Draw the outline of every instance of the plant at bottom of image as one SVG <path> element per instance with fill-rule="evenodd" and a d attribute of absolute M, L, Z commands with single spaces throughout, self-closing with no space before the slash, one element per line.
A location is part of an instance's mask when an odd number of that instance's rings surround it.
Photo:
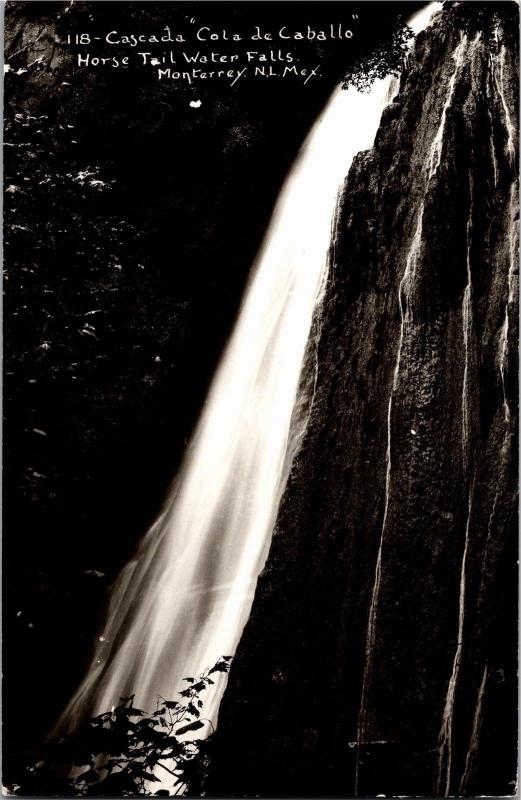
<path fill-rule="evenodd" d="M 158 697 L 156 710 L 151 713 L 134 707 L 134 695 L 124 698 L 111 710 L 84 721 L 74 732 L 46 741 L 39 760 L 24 767 L 18 781 L 6 787 L 8 793 L 20 796 L 125 797 L 138 795 L 161 796 L 189 794 L 193 796 L 203 795 L 203 786 L 209 762 L 206 749 L 214 731 L 211 721 L 200 717 L 204 703 L 201 696 L 215 682 L 211 676 L 217 673 L 228 673 L 232 656 L 224 656 L 196 678 L 186 677 L 187 687 L 178 693 L 179 700 L 168 700 Z M 192 738 L 195 732 L 205 728 L 205 723 L 210 726 L 211 734 L 203 739 Z"/>

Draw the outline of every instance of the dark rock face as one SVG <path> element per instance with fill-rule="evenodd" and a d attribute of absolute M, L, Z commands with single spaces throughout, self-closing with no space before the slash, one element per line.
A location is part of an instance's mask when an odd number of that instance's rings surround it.
<path fill-rule="evenodd" d="M 348 175 L 339 207 L 328 291 L 320 312 L 319 373 L 311 420 L 283 499 L 271 551 L 232 671 L 221 714 L 209 792 L 224 795 L 287 795 L 510 794 L 514 792 L 516 736 L 517 322 L 518 185 L 515 147 L 517 140 L 517 6 L 505 4 L 497 33 L 462 24 L 458 7 L 444 13 L 419 37 L 395 98 L 385 111 L 373 150 L 358 155 Z"/>
<path fill-rule="evenodd" d="M 309 63 L 324 63 L 324 78 L 315 83 L 253 82 L 237 92 L 224 85 L 169 86 L 137 65 L 130 71 L 78 69 L 72 49 L 64 44 L 68 34 L 83 31 L 156 31 L 185 24 L 185 3 L 8 0 L 5 9 L 5 203 L 5 278 L 4 602 L 5 682 L 9 688 L 4 697 L 4 759 L 40 744 L 81 680 L 107 604 L 108 590 L 157 513 L 203 404 L 209 383 L 237 313 L 241 294 L 286 171 L 332 88 L 355 59 L 388 38 L 405 6 L 408 14 L 422 4 L 411 0 L 380 1 L 359 9 L 360 34 L 348 42 L 309 42 Z M 252 24 L 324 27 L 339 15 L 337 2 L 235 4 L 200 2 L 197 11 L 210 27 L 251 30 Z M 40 660 L 38 683 L 45 688 L 30 726 L 20 713 L 19 701 L 34 684 L 34 653 L 46 652 L 52 641 L 52 658 Z M 202 98 L 204 114 L 188 106 L 194 96 Z"/>

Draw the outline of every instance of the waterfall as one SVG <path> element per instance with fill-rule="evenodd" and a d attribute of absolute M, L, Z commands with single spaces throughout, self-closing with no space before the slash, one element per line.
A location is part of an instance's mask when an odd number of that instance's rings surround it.
<path fill-rule="evenodd" d="M 506 381 L 508 346 L 510 319 L 510 310 L 513 305 L 518 294 L 518 288 L 515 280 L 518 261 L 517 256 L 517 235 L 516 212 L 517 207 L 516 194 L 516 183 L 514 182 L 511 188 L 508 208 L 509 222 L 509 232 L 508 236 L 509 248 L 508 293 L 505 309 L 504 320 L 499 340 L 499 371 L 501 380 L 503 395 L 504 418 L 507 426 L 510 420 L 510 408 L 506 391 Z"/>
<path fill-rule="evenodd" d="M 498 94 L 500 98 L 503 110 L 505 126 L 507 135 L 506 149 L 508 158 L 512 165 L 515 157 L 515 146 L 516 136 L 514 124 L 510 112 L 508 104 L 505 97 L 504 66 L 506 54 L 506 50 L 503 45 L 500 50 L 499 61 L 499 76 L 495 67 L 495 60 L 492 58 L 492 64 L 493 74 Z"/>
<path fill-rule="evenodd" d="M 472 283 L 471 260 L 471 245 L 473 193 L 473 185 L 472 176 L 470 176 L 470 211 L 467 226 L 467 254 L 466 258 L 467 272 L 467 283 L 464 290 L 462 309 L 462 321 L 464 356 L 464 369 L 462 387 L 462 457 L 465 473 L 468 467 L 470 444 L 469 432 L 470 424 L 469 395 L 469 350 L 472 331 Z"/>
<path fill-rule="evenodd" d="M 369 683 L 373 668 L 378 602 L 381 582 L 383 545 L 389 505 L 392 471 L 392 438 L 391 434 L 393 403 L 394 395 L 398 387 L 406 325 L 412 322 L 412 305 L 411 300 L 417 262 L 419 258 L 423 225 L 423 217 L 424 207 L 422 203 L 418 216 L 416 228 L 406 262 L 406 266 L 398 290 L 398 300 L 400 315 L 400 334 L 391 390 L 387 408 L 387 430 L 386 469 L 384 495 L 384 510 L 381 534 L 377 556 L 367 627 L 363 676 L 357 727 L 357 742 L 358 746 L 355 773 L 355 795 L 358 796 L 359 762 L 360 747 L 365 739 L 367 721 L 367 706 Z"/>
<path fill-rule="evenodd" d="M 442 112 L 441 121 L 431 148 L 429 179 L 432 178 L 440 166 L 444 135 L 447 111 L 451 105 L 453 98 L 455 87 L 456 78 L 461 67 L 465 50 L 466 41 L 466 37 L 462 36 L 459 44 L 453 56 L 455 63 L 455 68 L 451 76 L 449 83 L 449 89 L 445 103 Z"/>
<path fill-rule="evenodd" d="M 475 761 L 478 752 L 483 710 L 483 701 L 487 678 L 488 668 L 487 664 L 485 664 L 480 685 L 478 691 L 469 746 L 466 757 L 464 772 L 460 783 L 459 792 L 459 796 L 465 796 L 469 780 L 471 779 Z"/>
<path fill-rule="evenodd" d="M 498 165 L 496 153 L 496 149 L 494 139 L 494 123 L 491 108 L 489 104 L 487 104 L 487 110 L 490 126 L 490 145 L 494 179 L 494 187 L 497 188 L 498 170 Z M 491 62 L 487 88 L 491 98 L 493 95 L 493 83 L 494 83 L 492 74 L 493 66 Z"/>
<path fill-rule="evenodd" d="M 387 432 L 386 469 L 384 495 L 384 510 L 367 625 L 362 684 L 357 726 L 357 755 L 355 771 L 355 795 L 358 795 L 360 749 L 366 737 L 368 692 L 373 666 L 378 604 L 381 583 L 383 547 L 389 506 L 392 476 L 392 417 L 394 396 L 398 388 L 404 343 L 410 333 L 409 329 L 414 321 L 413 306 L 414 287 L 421 248 L 423 231 L 424 201 L 421 202 L 417 217 L 416 226 L 408 252 L 404 271 L 398 289 L 398 302 L 400 314 L 400 331 L 392 384 L 387 407 Z M 444 137 L 446 115 L 454 94 L 456 77 L 462 65 L 467 41 L 466 36 L 462 36 L 453 56 L 455 66 L 450 79 L 447 94 L 441 115 L 440 122 L 430 148 L 426 193 L 440 166 Z M 434 8 L 429 6 L 432 15 Z"/>
<path fill-rule="evenodd" d="M 504 484 L 505 474 L 509 462 L 512 437 L 511 414 L 510 404 L 507 395 L 506 383 L 508 364 L 508 355 L 510 324 L 510 313 L 519 294 L 519 284 L 516 269 L 518 263 L 519 241 L 518 219 L 519 211 L 517 176 L 511 185 L 507 212 L 508 216 L 508 269 L 507 286 L 508 292 L 504 310 L 504 317 L 499 336 L 497 356 L 497 367 L 502 391 L 503 403 L 503 419 L 504 431 L 501 449 L 496 488 L 488 523 L 480 586 L 480 595 L 484 585 L 488 556 L 488 550 L 498 505 Z M 507 114 L 504 121 L 509 137 L 512 129 L 508 127 L 510 118 Z M 508 161 L 512 161 L 511 154 L 507 151 Z M 500 93 L 500 86 L 496 82 L 496 88 Z M 505 104 L 505 100 L 502 96 L 502 103 Z"/>
<path fill-rule="evenodd" d="M 448 795 L 450 787 L 452 764 L 452 738 L 455 698 L 461 665 L 464 639 L 466 584 L 466 566 L 469 543 L 470 522 L 472 509 L 473 485 L 468 491 L 468 503 L 463 552 L 460 573 L 457 639 L 451 674 L 448 685 L 438 742 L 437 766 L 435 786 L 437 795 L 443 792 L 444 796 Z M 471 261 L 473 194 L 473 181 L 470 175 L 470 209 L 467 224 L 467 248 L 466 252 L 467 284 L 464 291 L 462 307 L 462 322 L 464 357 L 464 365 L 461 402 L 462 416 L 462 460 L 465 477 L 468 473 L 469 459 L 471 454 L 469 394 L 469 353 L 472 331 L 472 278 Z"/>
<path fill-rule="evenodd" d="M 71 730 L 82 717 L 110 710 L 122 695 L 135 694 L 135 704 L 144 709 L 154 709 L 157 696 L 172 697 L 183 687 L 182 678 L 196 675 L 224 655 L 233 655 L 249 615 L 257 580 L 266 560 L 279 503 L 295 455 L 304 434 L 311 401 L 299 388 L 314 383 L 302 374 L 308 341 L 327 276 L 329 247 L 338 191 L 357 152 L 372 146 L 391 79 L 377 80 L 369 93 L 336 89 L 300 151 L 281 192 L 264 241 L 256 259 L 235 327 L 215 376 L 183 464 L 159 516 L 113 587 L 107 618 L 88 672 L 63 714 L 60 726 Z M 223 674 L 213 689 L 200 715 L 215 722 L 226 679 Z"/>
<path fill-rule="evenodd" d="M 437 761 L 435 783 L 435 795 L 449 796 L 452 768 L 452 738 L 455 698 L 463 654 L 463 637 L 465 617 L 466 585 L 466 569 L 469 541 L 470 526 L 474 488 L 472 486 L 469 491 L 464 541 L 464 547 L 460 572 L 457 637 L 451 675 L 448 684 L 438 742 Z"/>
<path fill-rule="evenodd" d="M 519 290 L 516 279 L 516 271 L 518 248 L 518 220 L 517 178 L 511 185 L 507 210 L 508 252 L 508 273 L 507 282 L 508 292 L 504 312 L 504 320 L 500 331 L 497 364 L 503 399 L 503 420 L 504 430 L 499 462 L 496 488 L 488 521 L 478 596 L 482 597 L 485 586 L 490 543 L 498 505 L 504 487 L 510 454 L 512 437 L 511 414 L 506 387 L 510 310 L 517 298 Z M 483 712 L 483 702 L 488 674 L 488 666 L 485 664 L 480 685 L 478 689 L 470 739 L 465 761 L 465 765 L 459 788 L 459 796 L 465 795 L 472 776 L 478 751 Z M 510 154 L 507 150 L 507 155 L 510 161 Z"/>
<path fill-rule="evenodd" d="M 452 735 L 455 695 L 462 657 L 466 586 L 466 563 L 469 544 L 469 528 L 472 505 L 473 484 L 469 490 L 467 518 L 461 567 L 457 640 L 451 675 L 448 686 L 439 737 L 436 782 L 436 792 L 448 796 L 451 782 Z M 508 243 L 508 294 L 505 306 L 505 315 L 499 338 L 498 369 L 502 386 L 505 433 L 501 450 L 501 460 L 499 466 L 500 482 L 507 463 L 510 438 L 510 407 L 508 402 L 505 381 L 507 365 L 510 308 L 514 303 L 518 290 L 515 284 L 515 267 L 517 263 L 515 181 L 511 189 L 508 207 Z M 462 395 L 462 430 L 463 462 L 466 470 L 468 465 L 469 447 L 468 373 L 469 341 L 472 330 L 471 304 L 472 292 L 470 253 L 471 213 L 467 227 L 467 285 L 464 292 L 463 309 L 463 333 L 465 362 Z M 513 126 L 504 93 L 504 65 L 505 49 L 501 48 L 500 74 L 495 83 L 503 107 L 507 134 L 507 158 L 512 164 L 514 152 Z M 498 483 L 488 524 L 480 592 L 483 586 L 492 521 L 495 515 L 500 488 Z M 466 786 L 473 756 L 472 747 L 477 748 L 478 722 L 475 717 L 471 742 L 461 786 Z M 481 703 L 486 677 L 485 668 L 476 711 L 476 716 L 481 714 Z M 494 164 L 494 175 L 496 175 L 495 150 L 491 147 Z M 471 181 L 470 193 L 472 214 L 473 193 Z"/>

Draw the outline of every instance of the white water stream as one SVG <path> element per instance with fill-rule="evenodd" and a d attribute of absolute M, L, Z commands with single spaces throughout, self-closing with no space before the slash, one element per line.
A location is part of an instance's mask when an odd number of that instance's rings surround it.
<path fill-rule="evenodd" d="M 172 699 L 182 687 L 182 678 L 197 675 L 224 655 L 233 655 L 249 615 L 257 580 L 266 560 L 279 504 L 291 465 L 305 430 L 310 402 L 299 393 L 307 342 L 327 276 L 329 247 L 338 194 L 355 154 L 372 146 L 392 79 L 376 81 L 369 93 L 337 89 L 309 134 L 284 185 L 250 279 L 235 327 L 218 369 L 183 464 L 159 518 L 145 536 L 134 559 L 125 567 L 113 590 L 105 627 L 89 670 L 62 716 L 62 725 L 70 729 L 86 714 L 106 712 L 124 695 L 134 693 L 137 707 L 154 710 L 158 695 Z M 201 715 L 215 722 L 226 679 L 222 676 L 208 698 Z"/>

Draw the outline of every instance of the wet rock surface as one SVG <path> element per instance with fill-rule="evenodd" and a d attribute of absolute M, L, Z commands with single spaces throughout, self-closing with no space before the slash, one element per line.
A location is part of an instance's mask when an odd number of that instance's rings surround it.
<path fill-rule="evenodd" d="M 504 795 L 514 793 L 516 740 L 517 320 L 518 185 L 517 180 L 517 8 L 503 3 L 497 22 L 467 24 L 457 7 L 438 15 L 432 27 L 420 34 L 393 102 L 385 109 L 373 150 L 357 156 L 341 194 L 332 248 L 329 287 L 314 324 L 319 343 L 309 351 L 309 370 L 319 367 L 310 423 L 285 492 L 268 561 L 259 581 L 253 611 L 232 667 L 229 686 L 222 705 L 209 793 L 228 795 L 313 795 L 480 794 Z"/>

